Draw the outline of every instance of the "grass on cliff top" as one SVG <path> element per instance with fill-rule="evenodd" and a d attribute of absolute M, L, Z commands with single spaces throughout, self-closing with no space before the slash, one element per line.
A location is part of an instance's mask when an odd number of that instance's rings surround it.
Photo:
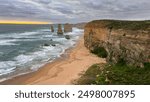
<path fill-rule="evenodd" d="M 90 67 L 81 77 L 78 81 L 77 79 L 77 84 L 82 85 L 89 85 L 93 84 L 98 85 L 150 85 L 150 63 L 146 63 L 144 68 L 137 68 L 130 66 L 131 67 L 124 65 L 120 64 L 112 65 L 107 65 L 109 64 L 103 65 L 103 66 L 99 64 L 95 64 Z"/>
<path fill-rule="evenodd" d="M 89 23 L 90 24 L 96 24 L 96 26 L 101 25 L 101 24 L 108 28 L 111 27 L 114 29 L 119 29 L 134 30 L 147 30 L 150 26 L 150 20 L 144 21 L 129 21 L 115 20 L 96 20 Z"/>

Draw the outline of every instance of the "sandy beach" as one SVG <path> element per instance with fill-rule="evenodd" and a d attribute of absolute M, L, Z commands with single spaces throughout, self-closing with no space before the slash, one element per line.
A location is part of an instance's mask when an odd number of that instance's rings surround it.
<path fill-rule="evenodd" d="M 72 84 L 72 81 L 79 78 L 81 73 L 82 73 L 87 70 L 90 66 L 96 63 L 105 63 L 105 59 L 100 58 L 95 55 L 91 54 L 88 49 L 84 47 L 84 40 L 82 36 L 74 48 L 71 49 L 66 52 L 67 53 L 67 57 L 62 56 L 62 57 L 55 61 L 51 63 L 49 63 L 44 66 L 38 70 L 38 71 L 23 75 L 16 77 L 12 79 L 8 80 L 5 81 L 0 83 L 0 84 L 11 85 L 68 85 Z"/>

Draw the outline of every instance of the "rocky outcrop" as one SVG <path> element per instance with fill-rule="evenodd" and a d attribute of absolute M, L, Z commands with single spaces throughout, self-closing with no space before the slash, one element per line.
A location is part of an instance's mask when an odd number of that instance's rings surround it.
<path fill-rule="evenodd" d="M 46 43 L 42 46 L 48 46 L 50 45 Z"/>
<path fill-rule="evenodd" d="M 54 32 L 54 28 L 52 24 L 50 27 L 51 28 L 51 32 Z"/>
<path fill-rule="evenodd" d="M 124 61 L 127 65 L 133 65 L 139 67 L 144 67 L 144 63 L 150 62 L 150 21 L 122 21 L 104 20 L 100 20 L 98 21 L 93 21 L 89 23 L 85 26 L 85 33 L 84 37 L 85 41 L 85 45 L 88 49 L 92 50 L 96 48 L 97 47 L 104 47 L 106 50 L 108 54 L 107 58 L 106 58 L 109 63 L 113 63 L 114 64 L 120 61 Z"/>
<path fill-rule="evenodd" d="M 64 31 L 65 33 L 70 32 L 72 32 L 72 24 L 67 24 L 69 23 L 65 24 L 64 25 Z"/>
<path fill-rule="evenodd" d="M 63 32 L 61 24 L 58 24 L 58 29 L 57 34 L 59 35 L 63 35 Z"/>
<path fill-rule="evenodd" d="M 68 41 L 70 38 L 70 36 L 69 35 L 65 35 L 65 37 Z"/>

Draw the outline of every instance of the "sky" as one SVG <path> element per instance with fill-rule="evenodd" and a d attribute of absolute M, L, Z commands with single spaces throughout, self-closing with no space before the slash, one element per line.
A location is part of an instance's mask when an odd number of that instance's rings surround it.
<path fill-rule="evenodd" d="M 150 18 L 150 0 L 0 0 L 0 21 L 4 20 L 5 21 L 9 20 L 20 21 L 37 21 L 41 22 L 58 23 L 71 23 L 86 22 L 97 19 L 118 19 L 125 20 L 123 19 L 130 20 L 149 20 Z"/>

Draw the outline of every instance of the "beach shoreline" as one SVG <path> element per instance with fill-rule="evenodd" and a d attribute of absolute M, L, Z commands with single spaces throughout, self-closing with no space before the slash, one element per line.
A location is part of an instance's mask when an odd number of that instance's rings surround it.
<path fill-rule="evenodd" d="M 105 59 L 100 58 L 95 55 L 91 54 L 88 49 L 85 48 L 84 44 L 84 40 L 83 35 L 76 44 L 75 47 L 69 49 L 59 58 L 52 62 L 48 63 L 42 67 L 38 70 L 37 71 L 22 75 L 15 77 L 11 79 L 5 80 L 7 81 L 0 82 L 1 85 L 71 85 L 73 80 L 77 79 L 81 76 L 79 74 L 83 73 L 85 71 L 92 65 L 96 63 L 104 63 L 106 62 Z"/>

